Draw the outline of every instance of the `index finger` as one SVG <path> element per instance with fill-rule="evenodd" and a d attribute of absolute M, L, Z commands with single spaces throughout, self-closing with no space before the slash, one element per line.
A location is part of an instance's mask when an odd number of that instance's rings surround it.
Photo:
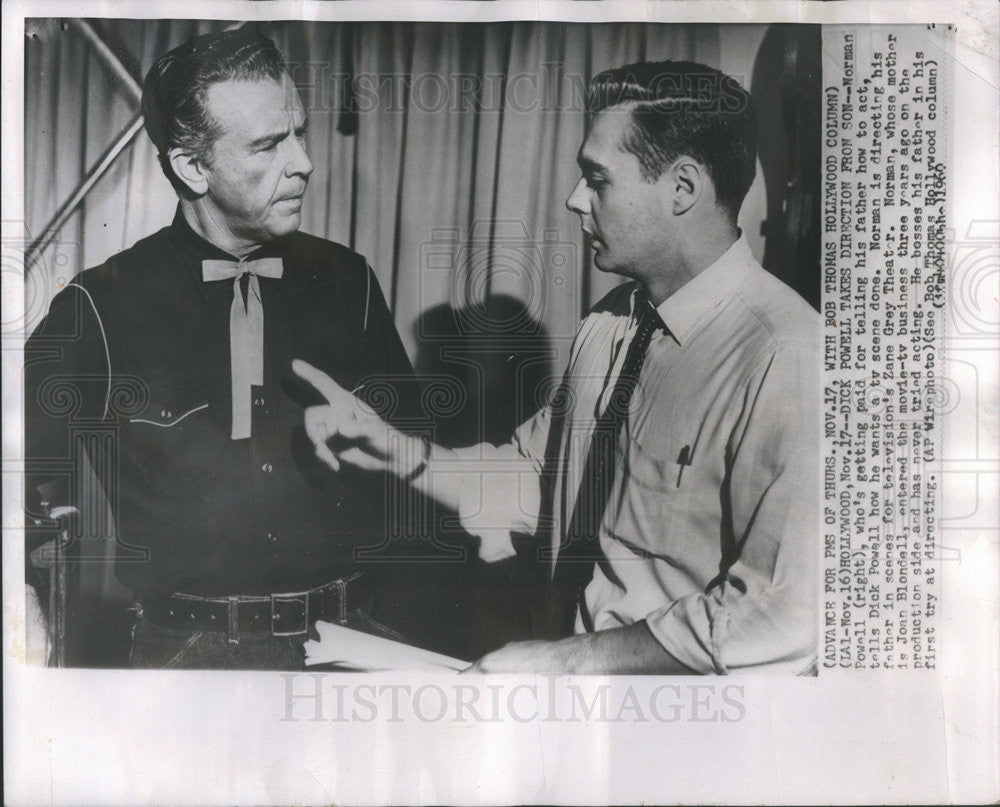
<path fill-rule="evenodd" d="M 330 376 L 301 359 L 295 359 L 292 363 L 292 370 L 300 377 L 309 383 L 323 395 L 330 404 L 339 404 L 349 399 L 353 399 L 352 395 L 335 381 Z"/>

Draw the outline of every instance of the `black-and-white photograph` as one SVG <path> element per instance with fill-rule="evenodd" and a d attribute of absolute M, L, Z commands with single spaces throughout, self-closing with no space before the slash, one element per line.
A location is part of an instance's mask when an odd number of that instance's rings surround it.
<path fill-rule="evenodd" d="M 1000 793 L 996 715 L 1000 449 L 996 426 L 1000 276 L 997 9 L 863 2 L 267 2 L 71 4 L 57 0 L 19 0 L 4 7 L 3 452 L 5 782 L 13 804 L 258 804 L 991 803 Z"/>
<path fill-rule="evenodd" d="M 25 347 L 25 398 L 29 595 L 57 664 L 146 668 L 301 669 L 318 620 L 467 661 L 471 672 L 718 674 L 740 671 L 815 675 L 820 397 L 819 267 L 820 35 L 819 26 L 640 25 L 231 22 L 29 19 L 25 57 L 26 197 L 30 211 L 29 282 L 46 312 Z M 364 670 L 339 634 L 326 641 L 333 663 Z"/>

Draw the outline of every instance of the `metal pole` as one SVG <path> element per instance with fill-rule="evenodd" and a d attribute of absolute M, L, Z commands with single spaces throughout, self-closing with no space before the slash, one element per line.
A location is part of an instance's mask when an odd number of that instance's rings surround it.
<path fill-rule="evenodd" d="M 123 133 L 111 144 L 98 161 L 89 171 L 77 188 L 55 214 L 41 234 L 26 250 L 25 260 L 26 272 L 36 262 L 41 253 L 53 239 L 87 194 L 116 159 L 141 130 L 143 122 L 141 113 L 137 113 Z"/>
<path fill-rule="evenodd" d="M 142 128 L 142 115 L 138 112 L 117 140 L 113 142 L 86 174 L 67 200 L 57 211 L 42 231 L 41 235 L 30 244 L 25 255 L 25 269 L 27 273 L 88 193 Z M 78 30 L 111 70 L 134 101 L 141 101 L 142 90 L 136 79 L 93 28 L 86 21 L 74 20 L 70 23 Z"/>
<path fill-rule="evenodd" d="M 138 81 L 88 22 L 81 20 L 71 20 L 70 23 L 81 33 L 107 65 L 117 76 L 125 87 L 137 102 L 141 100 L 142 90 Z"/>

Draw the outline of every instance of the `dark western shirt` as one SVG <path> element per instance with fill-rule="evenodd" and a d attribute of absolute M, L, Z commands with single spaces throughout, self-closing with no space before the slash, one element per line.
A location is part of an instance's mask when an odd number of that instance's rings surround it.
<path fill-rule="evenodd" d="M 276 240 L 248 257 L 281 257 L 285 273 L 281 279 L 259 278 L 264 317 L 264 383 L 252 389 L 252 437 L 231 440 L 230 319 L 233 281 L 202 282 L 201 260 L 233 258 L 194 233 L 179 211 L 171 225 L 78 276 L 60 292 L 26 348 L 26 454 L 30 494 L 40 485 L 53 505 L 70 503 L 84 510 L 99 505 L 86 501 L 81 466 L 85 453 L 105 488 L 117 530 L 117 575 L 124 584 L 146 596 L 179 592 L 214 595 L 296 591 L 366 567 L 354 551 L 384 545 L 389 531 L 384 482 L 373 475 L 331 472 L 317 460 L 303 427 L 303 409 L 321 398 L 291 372 L 292 359 L 301 358 L 326 372 L 349 391 L 358 387 L 398 418 L 418 415 L 419 392 L 409 363 L 376 280 L 363 258 L 340 245 L 299 232 Z M 369 560 L 386 554 L 375 549 Z"/>

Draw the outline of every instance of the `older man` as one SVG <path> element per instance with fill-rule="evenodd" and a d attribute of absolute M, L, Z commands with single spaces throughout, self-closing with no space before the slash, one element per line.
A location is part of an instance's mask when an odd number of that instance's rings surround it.
<path fill-rule="evenodd" d="M 172 224 L 77 277 L 59 294 L 27 347 L 26 404 L 29 464 L 37 469 L 50 459 L 74 456 L 87 444 L 90 462 L 106 467 L 103 481 L 114 510 L 118 539 L 117 577 L 137 594 L 132 656 L 133 666 L 292 668 L 302 665 L 302 643 L 317 617 L 378 631 L 369 614 L 376 581 L 370 564 L 359 564 L 354 550 L 383 543 L 387 529 L 381 480 L 367 476 L 334 476 L 316 460 L 302 428 L 302 411 L 315 394 L 289 372 L 293 357 L 304 357 L 349 389 L 392 383 L 401 413 L 417 399 L 411 367 L 373 274 L 362 257 L 337 244 L 298 232 L 304 195 L 314 167 L 305 149 L 306 112 L 273 43 L 248 28 L 199 37 L 165 54 L 148 73 L 143 92 L 144 123 L 180 201 Z M 60 481 L 37 472 L 28 485 L 49 508 L 81 506 L 79 473 Z M 110 424 L 113 441 L 101 445 Z"/>
<path fill-rule="evenodd" d="M 320 456 L 335 468 L 349 465 L 395 473 L 459 511 L 468 530 L 481 535 L 489 558 L 510 552 L 509 531 L 538 532 L 543 538 L 540 556 L 549 564 L 548 635 L 562 638 L 513 643 L 480 659 L 472 669 L 488 672 L 657 673 L 722 673 L 744 671 L 810 674 L 815 664 L 818 529 L 819 317 L 796 293 L 758 266 L 736 224 L 739 209 L 754 177 L 756 124 L 749 96 L 735 80 L 703 65 L 681 62 L 633 64 L 597 75 L 590 88 L 591 120 L 577 159 L 583 176 L 566 203 L 579 216 L 599 269 L 631 279 L 604 298 L 581 323 L 559 393 L 503 447 L 479 446 L 470 451 L 418 450 L 413 439 L 395 433 L 339 386 L 303 361 L 295 369 L 327 395 L 329 405 L 309 410 L 306 425 Z M 474 474 L 476 457 L 492 461 Z"/>

